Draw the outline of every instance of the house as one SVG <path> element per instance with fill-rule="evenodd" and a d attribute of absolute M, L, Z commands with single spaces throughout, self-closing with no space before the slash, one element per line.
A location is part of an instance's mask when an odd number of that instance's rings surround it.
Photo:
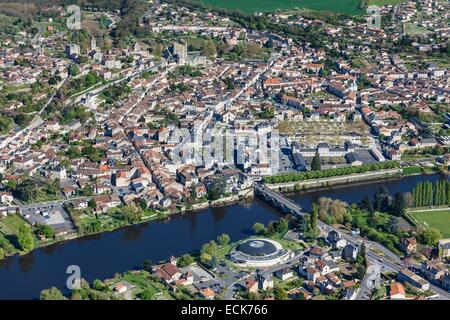
<path fill-rule="evenodd" d="M 71 205 L 73 206 L 75 210 L 79 210 L 86 209 L 88 206 L 88 201 L 84 199 L 76 199 L 72 201 L 71 200 Z"/>
<path fill-rule="evenodd" d="M 180 276 L 180 277 L 176 282 L 177 285 L 183 285 L 185 286 L 193 284 L 193 273 L 190 271 L 188 271 L 186 272 Z"/>
<path fill-rule="evenodd" d="M 96 185 L 95 183 L 94 190 L 95 194 L 100 195 L 110 193 L 112 191 L 111 187 L 103 183 L 97 183 Z"/>
<path fill-rule="evenodd" d="M 112 208 L 120 206 L 122 203 L 117 195 L 99 195 L 92 197 L 95 202 L 97 206 L 96 208 L 96 212 L 101 213 L 103 213 Z"/>
<path fill-rule="evenodd" d="M 257 293 L 258 291 L 258 282 L 253 279 L 247 279 L 245 283 L 245 289 L 250 293 Z"/>
<path fill-rule="evenodd" d="M 347 153 L 345 156 L 346 159 L 348 164 L 349 164 L 352 166 L 361 166 L 363 163 L 360 158 L 358 154 L 354 152 L 349 152 L 351 153 Z"/>
<path fill-rule="evenodd" d="M 356 297 L 357 293 L 355 289 L 345 289 L 343 293 L 342 299 L 345 300 L 354 300 Z"/>
<path fill-rule="evenodd" d="M 341 287 L 339 286 L 343 283 L 342 282 L 338 276 L 334 273 L 330 273 L 326 275 L 326 276 L 329 282 L 336 288 Z"/>
<path fill-rule="evenodd" d="M 328 279 L 324 276 L 322 275 L 317 278 L 316 282 L 319 286 L 321 291 L 324 292 L 331 292 L 333 289 L 332 285 L 328 282 Z"/>
<path fill-rule="evenodd" d="M 353 244 L 347 244 L 344 248 L 342 252 L 342 255 L 343 259 L 348 260 L 353 260 L 357 257 L 359 250 L 358 246 Z"/>
<path fill-rule="evenodd" d="M 323 261 L 321 260 L 317 260 L 314 262 L 316 270 L 318 270 L 322 276 L 327 274 L 331 272 L 330 271 L 329 266 Z"/>
<path fill-rule="evenodd" d="M 334 250 L 329 253 L 330 255 L 331 260 L 335 262 L 339 262 L 342 258 L 342 250 Z"/>
<path fill-rule="evenodd" d="M 415 238 L 414 237 L 408 238 L 403 237 L 403 238 L 400 239 L 400 245 L 399 243 L 400 248 L 406 255 L 410 255 L 416 252 L 417 250 L 417 242 Z"/>
<path fill-rule="evenodd" d="M 403 282 L 407 282 L 409 283 L 420 290 L 425 291 L 429 289 L 429 282 L 428 282 L 421 277 L 417 275 L 411 271 L 407 269 L 402 269 L 402 270 L 398 272 L 398 278 L 397 276 L 398 281 Z"/>
<path fill-rule="evenodd" d="M 259 289 L 264 290 L 272 289 L 274 286 L 273 279 L 271 275 L 266 275 L 259 273 L 257 273 L 256 277 L 256 281 L 258 281 L 258 285 Z"/>
<path fill-rule="evenodd" d="M 0 217 L 6 217 L 11 214 L 13 214 L 20 211 L 18 207 L 6 206 L 0 206 Z"/>
<path fill-rule="evenodd" d="M 70 186 L 66 187 L 65 186 L 62 190 L 63 193 L 65 197 L 70 197 L 75 195 L 76 193 L 76 189 L 74 187 Z"/>
<path fill-rule="evenodd" d="M 332 245 L 333 249 L 340 249 L 344 248 L 347 244 L 347 242 L 342 236 L 340 233 L 334 230 L 333 230 L 329 232 L 327 237 L 327 241 Z"/>
<path fill-rule="evenodd" d="M 308 267 L 306 270 L 306 278 L 311 281 L 316 282 L 317 279 L 320 275 L 320 273 L 316 268 L 312 267 Z"/>
<path fill-rule="evenodd" d="M 209 288 L 204 288 L 206 289 L 201 289 L 199 292 L 200 296 L 205 299 L 210 300 L 214 299 L 215 295 L 214 291 L 213 290 Z"/>
<path fill-rule="evenodd" d="M 127 284 L 123 283 L 121 283 L 117 284 L 114 288 L 114 291 L 121 294 L 126 292 L 130 288 L 128 288 Z"/>
<path fill-rule="evenodd" d="M 444 289 L 450 292 L 450 273 L 447 274 L 441 278 L 441 284 Z"/>
<path fill-rule="evenodd" d="M 49 171 L 49 175 L 51 179 L 57 179 L 61 180 L 66 178 L 67 177 L 66 170 L 65 168 L 61 166 L 58 166 Z"/>
<path fill-rule="evenodd" d="M 435 282 L 440 280 L 443 276 L 449 272 L 447 267 L 445 263 L 439 260 L 433 260 L 431 261 L 423 262 L 420 269 L 425 278 L 432 282 Z"/>
<path fill-rule="evenodd" d="M 308 300 L 312 299 L 313 295 L 310 292 L 303 288 L 295 288 L 297 289 L 293 289 L 288 292 L 288 296 L 292 299 Z"/>
<path fill-rule="evenodd" d="M 396 282 L 389 285 L 388 293 L 391 300 L 400 299 L 405 299 L 405 289 L 404 287 L 401 283 L 397 282 Z"/>
<path fill-rule="evenodd" d="M 438 241 L 438 254 L 440 258 L 446 258 L 450 257 L 450 239 L 443 239 Z"/>
<path fill-rule="evenodd" d="M 0 203 L 3 204 L 8 204 L 12 203 L 13 199 L 13 197 L 11 193 L 9 192 L 0 192 Z"/>
<path fill-rule="evenodd" d="M 353 278 L 352 280 L 344 281 L 342 284 L 342 285 L 345 289 L 356 288 L 354 287 L 358 284 L 357 283 Z"/>
<path fill-rule="evenodd" d="M 170 284 L 178 281 L 182 275 L 182 273 L 180 269 L 175 265 L 177 264 L 173 262 L 169 262 L 158 266 L 154 268 L 154 274 L 165 281 Z"/>
<path fill-rule="evenodd" d="M 282 280 L 286 280 L 294 276 L 294 274 L 292 270 L 286 267 L 276 271 L 274 274 L 275 274 L 275 276 Z"/>
<path fill-rule="evenodd" d="M 311 258 L 318 259 L 322 259 L 326 254 L 326 253 L 322 248 L 315 246 L 314 246 L 309 250 L 308 254 Z"/>

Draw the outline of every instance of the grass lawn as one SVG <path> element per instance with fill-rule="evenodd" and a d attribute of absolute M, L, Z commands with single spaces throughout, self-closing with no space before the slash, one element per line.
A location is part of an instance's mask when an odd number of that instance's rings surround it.
<path fill-rule="evenodd" d="M 407 23 L 406 26 L 406 33 L 409 35 L 421 35 L 431 33 L 431 31 L 426 28 L 419 26 L 413 23 Z"/>
<path fill-rule="evenodd" d="M 417 223 L 423 227 L 427 228 L 432 227 L 430 228 L 435 228 L 441 232 L 444 238 L 450 238 L 450 208 L 445 210 L 432 210 L 422 212 L 414 211 L 410 211 L 409 214 Z"/>
<path fill-rule="evenodd" d="M 217 255 L 216 255 L 218 259 L 223 259 L 226 255 L 230 253 L 231 249 L 237 244 L 235 243 L 231 243 L 223 246 L 219 245 L 217 251 Z"/>
<path fill-rule="evenodd" d="M 9 215 L 8 217 L 0 219 L 0 232 L 6 235 L 17 235 L 21 226 L 26 226 L 26 222 L 16 214 L 12 214 L 14 215 Z"/>
<path fill-rule="evenodd" d="M 229 9 L 236 9 L 246 13 L 252 13 L 256 11 L 261 12 L 273 12 L 277 10 L 287 10 L 296 8 L 301 9 L 303 8 L 308 9 L 322 11 L 329 11 L 351 15 L 358 15 L 364 12 L 358 7 L 360 0 L 248 0 L 244 1 L 240 0 L 196 0 L 212 6 Z"/>
<path fill-rule="evenodd" d="M 368 5 L 376 5 L 380 6 L 387 5 L 396 5 L 407 1 L 405 0 L 368 0 Z"/>
<path fill-rule="evenodd" d="M 0 218 L 0 239 L 5 239 L 14 246 L 14 252 L 18 252 L 17 245 L 17 236 L 19 233 L 19 229 L 24 226 L 27 226 L 27 223 L 19 217 L 16 213 L 5 218 Z"/>
<path fill-rule="evenodd" d="M 284 249 L 289 249 L 293 251 L 297 251 L 304 250 L 305 248 L 303 244 L 299 242 L 295 241 L 288 240 L 284 239 L 280 239 L 279 237 L 275 236 L 269 238 L 271 239 L 278 242 L 282 245 Z"/>
<path fill-rule="evenodd" d="M 154 298 L 152 299 L 158 299 L 158 297 L 163 297 L 161 298 L 170 299 L 170 295 L 167 291 L 167 289 L 164 284 L 163 284 L 149 276 L 148 272 L 142 271 L 138 272 L 127 272 L 121 277 L 119 281 L 115 281 L 115 283 L 122 281 L 126 281 L 136 286 L 134 293 L 135 295 L 145 290 L 149 290 L 153 294 Z M 158 294 L 161 293 L 161 295 Z"/>

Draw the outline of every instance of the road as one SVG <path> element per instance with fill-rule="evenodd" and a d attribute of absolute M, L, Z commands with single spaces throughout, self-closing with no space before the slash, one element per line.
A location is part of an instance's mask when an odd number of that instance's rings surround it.
<path fill-rule="evenodd" d="M 66 105 L 72 104 L 73 103 L 77 103 L 86 98 L 89 96 L 93 96 L 97 95 L 109 87 L 120 83 L 125 81 L 129 79 L 133 79 L 145 72 L 150 71 L 157 70 L 162 64 L 163 63 L 159 63 L 152 66 L 136 72 L 131 75 L 127 77 L 120 78 L 103 85 L 99 87 L 91 88 L 76 94 L 70 98 L 66 101 Z"/>
<path fill-rule="evenodd" d="M 9 144 L 11 142 L 18 139 L 21 136 L 26 135 L 26 133 L 41 125 L 43 122 L 41 116 L 43 112 L 49 104 L 50 104 L 59 88 L 65 83 L 68 78 L 68 76 L 66 76 L 57 86 L 55 90 L 53 92 L 51 96 L 41 109 L 33 119 L 28 126 L 19 131 L 13 136 L 5 139 L 1 142 L 0 143 L 0 148 L 2 148 Z"/>
<path fill-rule="evenodd" d="M 364 242 L 366 246 L 366 255 L 372 262 L 376 261 L 375 263 L 379 264 L 382 269 L 384 268 L 389 271 L 399 272 L 401 270 L 405 268 L 403 261 L 396 255 L 386 248 L 380 244 L 375 242 L 366 240 L 360 237 L 355 238 L 346 234 L 341 231 L 329 226 L 327 227 L 330 228 L 341 233 L 344 238 L 349 242 L 355 244 Z M 430 284 L 430 290 L 438 294 L 441 300 L 450 300 L 450 293 L 434 285 Z M 319 225 L 325 226 L 327 226 L 322 222 L 320 222 Z M 376 253 L 381 252 L 382 254 Z"/>
<path fill-rule="evenodd" d="M 321 221 L 319 221 L 318 226 L 322 231 L 329 232 L 333 230 L 341 234 L 344 239 L 349 243 L 355 245 L 360 245 L 364 243 L 366 247 L 366 257 L 372 261 L 376 261 L 375 263 L 380 265 L 380 268 L 390 270 L 397 272 L 405 268 L 401 259 L 395 254 L 377 242 L 367 240 L 359 236 L 356 237 L 348 234 L 340 230 L 328 225 Z M 300 206 L 288 199 L 266 187 L 262 184 L 254 183 L 255 189 L 262 190 L 274 198 L 278 202 L 283 204 L 294 212 L 298 213 L 298 215 L 303 216 L 307 214 Z M 450 293 L 440 288 L 430 284 L 430 289 L 435 293 L 439 294 L 439 298 L 443 300 L 450 300 Z M 367 294 L 366 290 L 362 289 L 361 295 Z"/>

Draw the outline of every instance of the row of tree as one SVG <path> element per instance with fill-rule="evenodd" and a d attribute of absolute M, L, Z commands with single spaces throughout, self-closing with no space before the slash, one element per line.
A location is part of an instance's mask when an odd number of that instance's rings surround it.
<path fill-rule="evenodd" d="M 450 181 L 446 180 L 437 180 L 439 181 L 432 182 L 428 181 L 424 182 L 419 182 L 413 190 L 412 194 L 413 200 L 413 205 L 416 207 L 432 206 L 449 205 L 450 203 Z"/>
<path fill-rule="evenodd" d="M 397 168 L 399 167 L 399 163 L 395 161 L 391 161 L 381 162 L 372 163 L 360 166 L 350 166 L 346 167 L 329 169 L 320 171 L 320 163 L 320 159 L 315 159 L 316 164 L 313 168 L 319 169 L 307 172 L 278 175 L 268 177 L 264 177 L 263 180 L 266 183 L 280 183 L 287 182 L 300 181 L 321 178 L 338 176 L 342 176 L 352 174 L 363 173 L 373 171 L 383 170 Z"/>

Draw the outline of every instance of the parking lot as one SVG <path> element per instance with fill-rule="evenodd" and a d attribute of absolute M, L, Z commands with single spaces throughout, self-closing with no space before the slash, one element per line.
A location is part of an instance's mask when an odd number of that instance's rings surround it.
<path fill-rule="evenodd" d="M 75 230 L 75 227 L 70 217 L 65 209 L 64 209 L 62 201 L 57 201 L 53 202 L 45 203 L 33 205 L 26 205 L 20 206 L 21 214 L 24 218 L 28 220 L 32 225 L 37 224 L 45 224 L 51 226 L 56 229 L 65 228 L 70 232 Z"/>

